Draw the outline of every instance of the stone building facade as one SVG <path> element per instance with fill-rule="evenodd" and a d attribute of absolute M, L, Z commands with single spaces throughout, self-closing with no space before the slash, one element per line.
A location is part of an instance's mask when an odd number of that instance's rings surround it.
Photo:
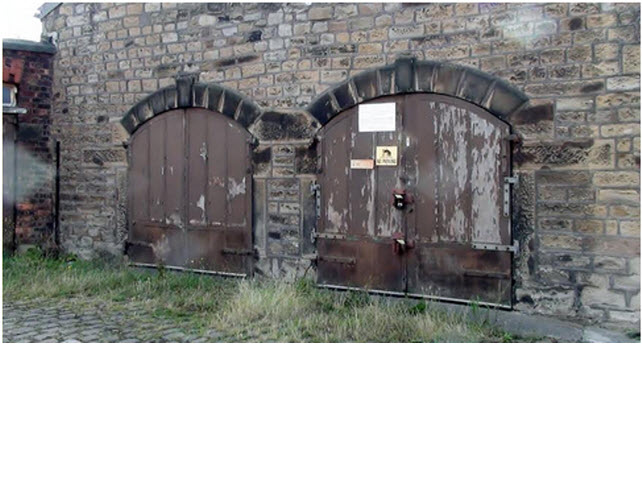
<path fill-rule="evenodd" d="M 54 185 L 55 175 L 54 154 L 55 150 L 50 133 L 50 119 L 52 96 L 52 70 L 55 47 L 49 43 L 18 40 L 3 40 L 3 87 L 15 89 L 16 105 L 12 107 L 3 107 L 3 205 L 4 247 L 11 249 L 21 245 L 37 245 L 52 247 L 54 243 Z"/>
<path fill-rule="evenodd" d="M 514 308 L 627 328 L 639 328 L 639 250 L 640 68 L 639 5 L 633 4 L 193 4 L 61 4 L 43 18 L 44 35 L 56 35 L 58 51 L 54 57 L 53 136 L 61 142 L 61 241 L 66 249 L 88 257 L 104 251 L 122 256 L 126 237 L 127 144 L 138 124 L 169 108 L 204 106 L 203 88 L 224 89 L 231 104 L 227 115 L 247 127 L 255 139 L 253 147 L 254 242 L 257 273 L 284 278 L 300 276 L 309 270 L 315 251 L 310 239 L 311 184 L 316 178 L 317 134 L 331 116 L 366 99 L 390 93 L 435 91 L 473 101 L 505 118 L 516 135 L 512 159 L 519 181 L 514 191 L 514 235 L 521 246 L 513 261 Z M 421 75 L 427 68 L 453 77 L 441 86 Z M 395 78 L 387 87 L 382 78 Z"/>

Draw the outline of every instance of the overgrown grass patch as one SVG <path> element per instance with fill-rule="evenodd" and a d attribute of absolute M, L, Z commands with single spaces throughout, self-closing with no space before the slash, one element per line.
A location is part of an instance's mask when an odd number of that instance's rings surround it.
<path fill-rule="evenodd" d="M 237 280 L 192 273 L 175 273 L 164 270 L 137 270 L 120 263 L 101 261 L 85 261 L 72 257 L 49 258 L 34 250 L 22 255 L 3 256 L 3 289 L 4 301 L 66 302 L 80 309 L 99 306 L 104 311 L 135 310 L 148 318 L 170 318 L 189 329 L 213 329 L 219 332 L 223 341 L 286 342 L 463 342 L 512 341 L 511 337 L 483 323 L 467 322 L 462 316 L 420 301 L 404 301 L 357 292 L 337 292 L 316 288 L 310 280 L 300 280 L 292 284 L 264 279 Z"/>

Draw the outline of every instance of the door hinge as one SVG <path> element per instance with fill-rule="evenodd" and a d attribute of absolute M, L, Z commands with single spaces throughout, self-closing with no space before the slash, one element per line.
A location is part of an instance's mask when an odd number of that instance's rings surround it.
<path fill-rule="evenodd" d="M 314 230 L 312 231 L 312 235 L 315 239 L 318 238 L 327 239 L 338 240 L 342 240 L 346 239 L 346 235 L 342 234 L 326 233 L 318 233 Z"/>
<path fill-rule="evenodd" d="M 315 209 L 316 219 L 320 218 L 321 205 L 320 190 L 321 188 L 319 184 L 315 181 L 313 181 L 310 185 L 310 192 L 315 198 Z"/>
<path fill-rule="evenodd" d="M 224 248 L 220 251 L 225 255 L 254 255 L 254 251 L 253 250 L 245 249 L 238 249 Z"/>
<path fill-rule="evenodd" d="M 504 177 L 503 194 L 503 215 L 507 217 L 510 216 L 510 210 L 511 190 L 510 185 L 516 185 L 518 182 L 518 175 L 513 175 L 515 176 L 510 176 Z"/>
<path fill-rule="evenodd" d="M 472 246 L 473 249 L 481 250 L 496 251 L 501 251 L 510 252 L 516 254 L 519 252 L 519 243 L 516 239 L 512 245 L 507 245 L 484 243 L 473 243 Z"/>
<path fill-rule="evenodd" d="M 503 138 L 505 139 L 504 140 L 508 141 L 514 144 L 518 144 L 522 143 L 522 136 L 516 133 L 512 133 Z"/>
<path fill-rule="evenodd" d="M 336 263 L 348 265 L 356 265 L 356 257 L 349 257 L 327 256 L 319 256 L 317 261 L 321 261 L 331 263 Z"/>

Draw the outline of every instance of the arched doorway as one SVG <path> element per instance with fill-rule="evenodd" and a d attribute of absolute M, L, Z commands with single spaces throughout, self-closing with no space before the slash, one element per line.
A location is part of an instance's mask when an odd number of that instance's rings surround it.
<path fill-rule="evenodd" d="M 161 264 L 170 267 L 191 269 L 231 275 L 246 275 L 252 272 L 252 182 L 249 149 L 250 134 L 239 124 L 220 113 L 202 108 L 178 108 L 161 113 L 142 124 L 133 134 L 129 148 L 128 203 L 129 234 L 127 254 L 134 264 L 153 265 Z"/>
<path fill-rule="evenodd" d="M 384 97 L 361 104 L 392 104 L 395 117 L 391 131 L 366 131 L 360 123 L 360 106 L 349 108 L 333 118 L 323 127 L 321 137 L 321 173 L 319 177 L 319 216 L 315 235 L 318 254 L 318 281 L 320 285 L 381 291 L 484 304 L 511 306 L 511 247 L 510 186 L 511 181 L 509 125 L 487 111 L 464 100 L 437 94 L 412 93 Z"/>

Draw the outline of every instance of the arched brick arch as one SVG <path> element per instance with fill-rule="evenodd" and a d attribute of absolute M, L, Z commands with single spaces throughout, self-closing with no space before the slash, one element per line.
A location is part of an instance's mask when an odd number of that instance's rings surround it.
<path fill-rule="evenodd" d="M 121 119 L 121 123 L 130 134 L 134 133 L 143 123 L 162 113 L 176 109 L 194 107 L 203 108 L 220 113 L 234 120 L 247 129 L 254 123 L 261 113 L 261 109 L 252 101 L 235 91 L 213 83 L 208 84 L 196 82 L 190 77 L 178 78 L 175 85 L 163 88 L 151 94 L 133 106 Z"/>
<path fill-rule="evenodd" d="M 501 80 L 473 68 L 434 61 L 421 61 L 411 57 L 398 58 L 392 65 L 362 72 L 339 85 L 324 92 L 306 110 L 323 125 L 340 113 L 360 103 L 382 96 L 406 93 L 434 93 L 452 96 L 468 101 L 485 109 L 505 121 L 529 101 L 525 94 Z"/>

